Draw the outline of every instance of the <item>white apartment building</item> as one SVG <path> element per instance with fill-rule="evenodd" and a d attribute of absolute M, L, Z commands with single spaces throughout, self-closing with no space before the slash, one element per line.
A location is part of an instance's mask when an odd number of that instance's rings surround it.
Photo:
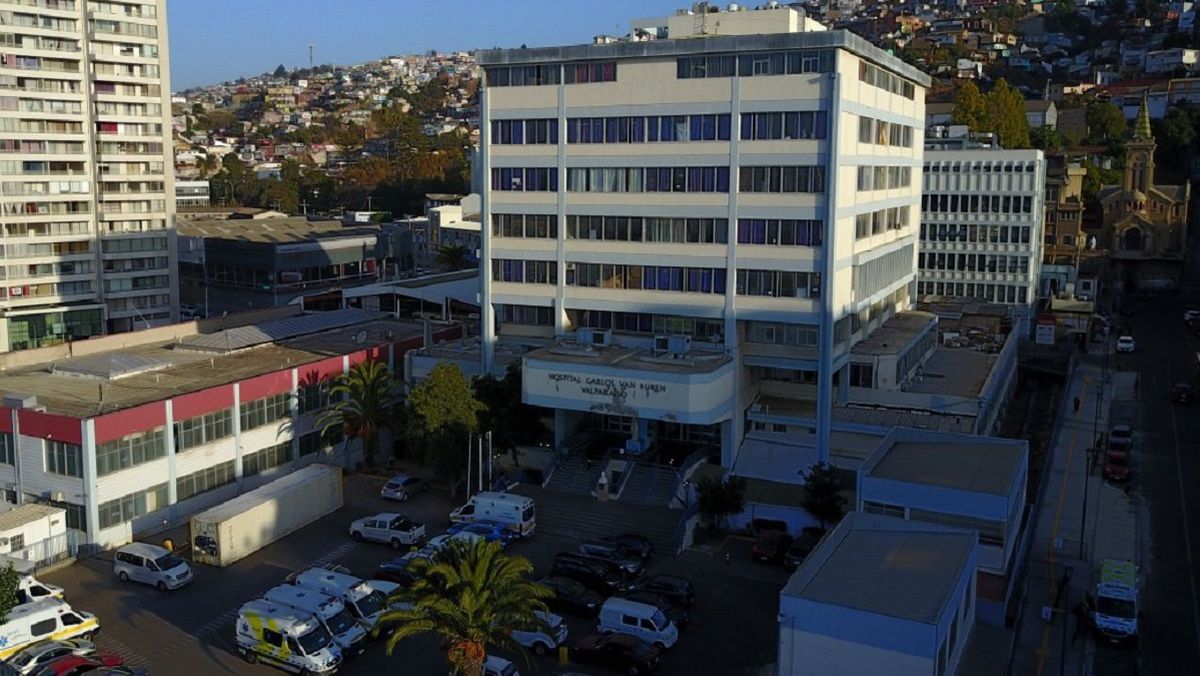
<path fill-rule="evenodd" d="M 0 0 L 0 190 L 3 236 L 4 281 L 0 285 L 0 351 L 25 349 L 106 333 L 126 331 L 169 323 L 178 316 L 173 224 L 175 210 L 170 138 L 169 69 L 165 0 L 133 2 L 66 0 Z"/>
<path fill-rule="evenodd" d="M 981 299 L 985 301 L 1020 306 L 1025 314 L 1037 298 L 1044 241 L 1043 229 L 1046 164 L 1041 150 L 1006 150 L 958 139 L 947 139 L 961 142 L 951 150 L 946 143 L 927 142 L 924 163 L 918 294 Z"/>
<path fill-rule="evenodd" d="M 804 384 L 812 394 L 796 401 L 797 407 L 815 412 L 817 447 L 827 453 L 834 398 L 845 398 L 851 348 L 909 303 L 915 291 L 925 75 L 847 31 L 827 31 L 787 6 L 634 22 L 641 40 L 564 47 L 481 51 L 477 56 L 487 75 L 481 97 L 482 218 L 484 233 L 481 261 L 484 368 L 492 369 L 501 342 L 551 342 L 523 358 L 524 400 L 555 410 L 556 443 L 583 429 L 622 434 L 633 453 L 663 441 L 720 447 L 724 466 L 731 467 L 744 435 L 746 413 L 761 393 Z"/>

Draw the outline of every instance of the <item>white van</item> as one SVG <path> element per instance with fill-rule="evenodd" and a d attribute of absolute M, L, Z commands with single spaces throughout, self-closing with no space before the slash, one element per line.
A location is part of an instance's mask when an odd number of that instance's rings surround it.
<path fill-rule="evenodd" d="M 387 609 L 387 593 L 394 590 L 394 586 L 386 587 L 387 592 L 383 591 L 372 582 L 367 582 L 342 571 L 324 568 L 311 568 L 300 572 L 289 578 L 292 583 L 300 587 L 341 599 L 351 614 L 369 634 L 370 638 L 374 639 L 380 637 L 379 619 Z"/>
<path fill-rule="evenodd" d="M 313 617 L 304 615 L 295 610 L 260 599 L 241 606 L 236 626 L 236 641 L 238 651 L 249 664 L 261 661 L 298 673 L 325 674 L 334 672 L 342 662 L 342 653 L 324 626 Z"/>
<path fill-rule="evenodd" d="M 99 631 L 99 621 L 93 614 L 74 610 L 62 599 L 48 598 L 14 607 L 9 613 L 5 622 L 0 627 L 0 660 L 7 659 L 28 645 L 44 640 L 89 637 Z"/>
<path fill-rule="evenodd" d="M 121 547 L 115 554 L 113 567 L 114 573 L 123 583 L 131 580 L 154 586 L 163 591 L 177 589 L 193 581 L 193 573 L 187 562 L 165 548 L 155 545 L 135 542 Z"/>
<path fill-rule="evenodd" d="M 449 517 L 452 523 L 478 520 L 488 520 L 503 523 L 522 537 L 528 537 L 534 533 L 536 524 L 534 501 L 530 497 L 514 494 L 489 491 L 484 491 L 473 496 L 467 503 L 452 511 Z"/>
<path fill-rule="evenodd" d="M 18 604 L 25 604 L 49 598 L 63 598 L 64 594 L 63 588 L 41 582 L 29 574 L 22 574 L 19 579 L 17 588 Z"/>
<path fill-rule="evenodd" d="M 538 656 L 542 656 L 559 647 L 565 643 L 568 633 L 568 629 L 562 617 L 558 615 L 541 611 L 536 611 L 536 615 L 550 627 L 549 635 L 541 628 L 529 628 L 525 630 L 513 629 L 511 633 L 512 639 L 525 648 L 530 649 Z"/>
<path fill-rule="evenodd" d="M 614 597 L 607 600 L 601 608 L 598 621 L 598 632 L 603 633 L 619 633 L 632 635 L 646 642 L 664 649 L 673 647 L 678 637 L 678 630 L 658 607 Z"/>
<path fill-rule="evenodd" d="M 302 613 L 306 613 L 316 618 L 333 637 L 345 657 L 363 653 L 366 633 L 346 609 L 341 599 L 294 585 L 284 584 L 268 590 L 264 595 L 265 600 L 290 607 Z"/>

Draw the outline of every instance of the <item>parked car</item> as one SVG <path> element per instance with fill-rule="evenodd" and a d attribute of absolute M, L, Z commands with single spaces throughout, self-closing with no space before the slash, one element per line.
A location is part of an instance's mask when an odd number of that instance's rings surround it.
<path fill-rule="evenodd" d="M 482 671 L 483 676 L 521 676 L 515 665 L 510 661 L 500 657 L 492 655 L 486 655 Z"/>
<path fill-rule="evenodd" d="M 625 550 L 636 554 L 645 562 L 652 558 L 654 551 L 653 543 L 647 538 L 638 534 L 628 533 L 602 538 L 601 541 L 614 543 L 622 546 Z"/>
<path fill-rule="evenodd" d="M 806 529 L 802 534 L 792 542 L 784 556 L 784 568 L 790 572 L 796 570 L 803 562 L 820 541 L 822 530 L 818 529 Z"/>
<path fill-rule="evenodd" d="M 543 628 L 537 627 L 513 628 L 511 635 L 512 639 L 525 648 L 532 650 L 537 656 L 545 656 L 565 643 L 568 635 L 568 628 L 562 617 L 558 615 L 537 610 L 535 615 L 549 627 L 549 631 Z"/>
<path fill-rule="evenodd" d="M 660 665 L 662 652 L 657 648 L 633 636 L 625 634 L 591 634 L 580 639 L 574 646 L 571 653 L 576 661 L 618 669 L 634 676 L 639 676 L 653 671 Z"/>
<path fill-rule="evenodd" d="M 122 666 L 102 667 L 86 672 L 87 676 L 150 676 L 149 670 L 143 667 L 126 665 L 120 665 Z"/>
<path fill-rule="evenodd" d="M 400 549 L 404 546 L 417 544 L 424 538 L 426 530 L 424 525 L 410 519 L 406 516 L 394 513 L 381 513 L 375 515 L 358 519 L 352 522 L 349 529 L 350 535 L 353 539 L 360 541 L 371 541 L 389 544 L 395 549 Z"/>
<path fill-rule="evenodd" d="M 1128 481 L 1131 477 L 1130 452 L 1128 447 L 1120 448 L 1116 448 L 1110 447 L 1106 453 L 1103 473 L 1105 478 L 1114 482 L 1123 482 Z"/>
<path fill-rule="evenodd" d="M 1178 403 L 1193 403 L 1195 396 L 1195 392 L 1193 386 L 1187 383 L 1177 383 L 1172 386 L 1171 393 L 1171 401 Z"/>
<path fill-rule="evenodd" d="M 420 557 L 426 549 L 431 555 L 444 549 L 453 541 L 463 541 L 468 542 L 483 541 L 484 537 L 476 533 L 464 531 L 452 534 L 448 533 L 435 536 L 428 541 L 422 551 L 415 554 Z"/>
<path fill-rule="evenodd" d="M 627 550 L 619 544 L 597 540 L 588 540 L 580 544 L 578 551 L 581 555 L 603 561 L 617 567 L 627 576 L 636 577 L 642 573 L 644 563 L 642 558 L 638 553 Z"/>
<path fill-rule="evenodd" d="M 417 579 L 413 572 L 412 565 L 417 558 L 414 552 L 392 559 L 379 564 L 372 575 L 372 579 L 395 583 L 403 587 L 410 587 Z"/>
<path fill-rule="evenodd" d="M 657 594 L 685 608 L 689 608 L 695 603 L 695 594 L 693 584 L 688 580 L 680 576 L 665 574 L 654 574 L 631 581 L 623 587 L 623 591 L 645 591 Z"/>
<path fill-rule="evenodd" d="M 1114 425 L 1110 430 L 1109 437 L 1109 448 L 1127 449 L 1132 446 L 1133 436 L 1133 431 L 1131 426 L 1126 424 Z"/>
<path fill-rule="evenodd" d="M 608 599 L 602 607 L 598 617 L 597 629 L 603 633 L 620 633 L 633 635 L 664 650 L 672 648 L 678 640 L 679 630 L 660 609 L 655 606 L 641 603 L 615 596 Z"/>
<path fill-rule="evenodd" d="M 622 575 L 603 562 L 576 554 L 560 553 L 555 558 L 551 571 L 551 575 L 565 576 L 573 579 L 593 590 L 606 596 L 610 595 L 619 589 L 624 579 Z"/>
<path fill-rule="evenodd" d="M 67 656 L 87 656 L 95 653 L 95 647 L 92 642 L 81 639 L 49 640 L 34 644 L 22 649 L 7 659 L 7 663 L 19 674 L 31 674 L 51 661 Z"/>
<path fill-rule="evenodd" d="M 427 479 L 406 474 L 397 474 L 390 479 L 381 487 L 380 498 L 403 501 L 416 494 L 428 490 L 429 484 Z"/>
<path fill-rule="evenodd" d="M 751 550 L 751 555 L 756 561 L 770 563 L 781 563 L 792 540 L 785 531 L 767 530 L 759 534 Z"/>
<path fill-rule="evenodd" d="M 673 603 L 664 597 L 654 593 L 641 591 L 633 591 L 631 592 L 620 592 L 618 596 L 624 599 L 656 607 L 674 624 L 682 630 L 690 624 L 690 616 L 687 610 Z"/>
<path fill-rule="evenodd" d="M 461 522 L 453 524 L 447 529 L 447 533 L 452 535 L 463 532 L 476 534 L 489 542 L 499 542 L 506 547 L 516 538 L 516 534 L 503 523 L 483 520 L 484 521 Z"/>
<path fill-rule="evenodd" d="M 161 591 L 179 589 L 193 580 L 193 572 L 188 563 L 175 554 L 160 546 L 135 542 L 119 548 L 114 557 L 113 573 L 123 582 L 132 580 L 157 587 Z"/>
<path fill-rule="evenodd" d="M 1119 353 L 1131 353 L 1135 352 L 1136 344 L 1132 336 L 1125 335 L 1118 337 L 1115 350 Z"/>
<path fill-rule="evenodd" d="M 589 617 L 596 615 L 604 601 L 604 597 L 588 588 L 575 579 L 558 575 L 552 575 L 541 579 L 540 583 L 554 592 L 554 596 L 545 600 L 547 605 L 554 609 L 580 616 Z"/>
<path fill-rule="evenodd" d="M 1197 319 L 1200 319 L 1200 308 L 1193 306 L 1188 306 L 1185 310 L 1183 317 L 1185 322 L 1190 322 Z"/>
<path fill-rule="evenodd" d="M 39 676 L 75 676 L 92 671 L 101 667 L 117 667 L 123 665 L 123 660 L 115 654 L 98 654 L 89 656 L 75 655 L 63 656 L 48 663 L 35 673 Z"/>

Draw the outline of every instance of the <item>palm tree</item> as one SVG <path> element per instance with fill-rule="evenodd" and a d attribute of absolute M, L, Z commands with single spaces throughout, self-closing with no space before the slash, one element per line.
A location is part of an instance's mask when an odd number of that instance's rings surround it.
<path fill-rule="evenodd" d="M 355 365 L 347 372 L 336 377 L 330 390 L 331 403 L 321 414 L 315 423 L 325 436 L 329 436 L 332 429 L 340 426 L 347 443 L 354 438 L 361 438 L 363 444 L 364 462 L 369 466 L 375 464 L 380 429 L 393 429 L 395 401 L 392 391 L 391 376 L 385 363 L 377 360 L 366 360 Z"/>
<path fill-rule="evenodd" d="M 468 262 L 468 252 L 466 248 L 460 245 L 442 245 L 437 248 L 436 252 L 435 261 L 442 266 L 452 270 L 457 270 L 466 267 Z"/>
<path fill-rule="evenodd" d="M 410 588 L 398 592 L 388 601 L 402 606 L 385 614 L 380 622 L 398 626 L 385 647 L 389 656 L 402 639 L 428 632 L 436 632 L 449 647 L 448 659 L 455 676 L 481 676 L 488 647 L 519 651 L 522 647 L 510 636 L 513 628 L 536 628 L 549 632 L 550 628 L 543 618 L 548 611 L 544 599 L 553 594 L 549 589 L 526 578 L 534 568 L 527 558 L 503 554 L 499 543 L 476 540 L 470 543 L 453 541 L 433 559 L 418 558 L 413 565 L 417 580 Z"/>

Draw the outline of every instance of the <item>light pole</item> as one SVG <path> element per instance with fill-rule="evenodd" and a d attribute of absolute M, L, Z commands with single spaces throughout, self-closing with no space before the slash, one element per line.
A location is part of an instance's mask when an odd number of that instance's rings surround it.
<path fill-rule="evenodd" d="M 1084 478 L 1083 507 L 1081 517 L 1081 526 L 1079 550 L 1079 558 L 1085 561 L 1086 524 L 1090 478 L 1095 460 L 1095 454 L 1101 452 L 1099 441 L 1098 425 L 1103 400 L 1104 388 L 1107 381 L 1108 348 L 1109 342 L 1108 329 L 1105 329 L 1104 338 L 1104 359 L 1102 363 L 1102 372 L 1100 381 L 1097 386 L 1096 397 L 1096 402 L 1093 419 L 1093 442 L 1089 447 L 1087 455 L 1087 464 L 1085 469 Z"/>

